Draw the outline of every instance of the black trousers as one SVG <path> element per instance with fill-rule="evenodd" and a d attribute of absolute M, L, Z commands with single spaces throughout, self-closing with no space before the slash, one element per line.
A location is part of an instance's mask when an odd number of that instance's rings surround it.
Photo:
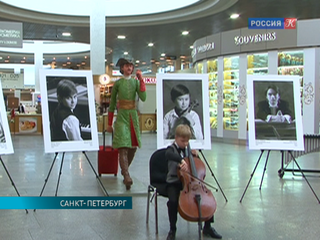
<path fill-rule="evenodd" d="M 180 192 L 182 190 L 182 186 L 183 187 L 181 182 L 176 182 L 178 183 L 172 183 L 168 184 L 167 188 L 168 200 L 167 205 L 168 209 L 168 213 L 170 226 L 170 230 L 176 231 L 176 225 L 178 214 L 178 207 Z M 214 217 L 212 216 L 213 217 L 205 222 L 205 226 L 209 225 L 214 222 Z"/>

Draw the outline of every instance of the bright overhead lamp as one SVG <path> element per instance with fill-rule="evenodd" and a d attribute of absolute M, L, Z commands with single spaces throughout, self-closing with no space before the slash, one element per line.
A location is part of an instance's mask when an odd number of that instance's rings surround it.
<path fill-rule="evenodd" d="M 71 36 L 71 33 L 69 32 L 64 32 L 63 31 L 62 36 L 68 37 Z"/>
<path fill-rule="evenodd" d="M 127 37 L 123 35 L 118 35 L 118 37 L 116 38 L 121 39 L 125 39 Z"/>
<path fill-rule="evenodd" d="M 239 14 L 235 14 L 237 13 L 230 15 L 231 20 L 232 19 L 235 19 L 239 17 Z"/>
<path fill-rule="evenodd" d="M 128 52 L 124 52 L 124 55 L 128 55 Z"/>
<path fill-rule="evenodd" d="M 183 30 L 182 35 L 188 35 L 189 33 L 189 31 L 184 31 Z"/>
<path fill-rule="evenodd" d="M 148 46 L 151 47 L 155 45 L 153 43 L 149 43 Z"/>

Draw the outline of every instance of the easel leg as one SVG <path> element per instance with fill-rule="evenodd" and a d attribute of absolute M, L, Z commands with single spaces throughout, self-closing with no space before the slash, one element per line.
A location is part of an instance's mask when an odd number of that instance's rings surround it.
<path fill-rule="evenodd" d="M 263 174 L 262 176 L 260 185 L 259 190 L 261 190 L 262 183 L 264 178 L 264 174 L 265 174 L 268 161 L 270 152 L 270 149 L 267 154 L 266 160 L 265 163 Z"/>
<path fill-rule="evenodd" d="M 297 167 L 298 167 L 303 177 L 306 181 L 309 186 L 309 187 L 318 201 L 319 204 L 320 202 L 320 201 L 318 197 L 314 191 L 312 187 L 304 174 L 303 170 L 302 170 L 296 160 L 291 151 L 289 151 L 290 154 Z"/>
<path fill-rule="evenodd" d="M 199 151 L 201 154 L 210 172 L 212 176 L 215 180 L 220 190 L 226 201 L 227 203 L 228 201 L 221 187 L 214 174 L 205 157 L 203 152 L 201 151 L 203 150 L 199 150 Z"/>
<path fill-rule="evenodd" d="M 88 157 L 85 151 L 83 151 L 83 153 L 92 169 L 95 175 L 104 191 L 106 196 L 110 196 L 109 195 L 102 183 L 92 164 L 91 163 L 91 162 Z"/>
<path fill-rule="evenodd" d="M 46 179 L 45 178 L 45 182 L 43 187 L 39 196 L 41 197 L 42 195 L 48 180 L 51 173 L 52 169 L 57 157 L 58 153 L 56 151 L 55 156 L 52 163 Z"/>
<path fill-rule="evenodd" d="M 0 160 L 7 174 L 7 175 L 9 178 L 11 182 L 11 183 L 15 190 L 18 196 L 20 197 L 20 195 L 18 191 L 12 178 L 11 177 L 11 176 L 4 163 L 0 155 Z M 28 211 L 29 210 L 25 209 L 26 213 L 28 213 Z"/>
<path fill-rule="evenodd" d="M 58 189 L 59 185 L 62 172 L 62 169 L 64 160 L 65 152 L 63 152 L 61 163 L 59 173 L 57 184 L 56 189 L 55 196 L 57 196 Z"/>
<path fill-rule="evenodd" d="M 41 197 L 45 188 L 46 185 L 51 173 L 53 167 L 55 162 L 58 155 L 58 151 L 57 153 L 56 151 L 55 156 L 52 163 L 50 168 L 46 179 L 45 178 L 45 182 L 43 186 L 43 187 L 39 196 Z M 34 209 L 34 213 L 36 210 L 37 209 Z"/>
<path fill-rule="evenodd" d="M 244 192 L 240 200 L 240 204 L 241 203 L 244 196 L 251 181 L 254 174 L 259 163 L 264 152 L 264 150 L 261 150 L 261 153 L 256 164 L 252 173 L 246 187 Z"/>

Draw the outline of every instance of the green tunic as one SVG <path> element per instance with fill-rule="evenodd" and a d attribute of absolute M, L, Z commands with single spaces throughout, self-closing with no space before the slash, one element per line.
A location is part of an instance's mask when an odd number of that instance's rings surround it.
<path fill-rule="evenodd" d="M 114 148 L 128 147 L 129 148 L 134 147 L 132 146 L 131 137 L 130 118 L 132 119 L 134 130 L 136 136 L 138 141 L 139 147 L 141 147 L 140 131 L 139 124 L 138 114 L 136 109 L 132 109 L 128 110 L 124 109 L 118 109 L 116 120 L 114 124 L 113 145 Z M 110 106 L 109 107 L 109 112 L 114 112 L 118 100 L 129 100 L 136 101 L 136 92 L 142 101 L 146 101 L 146 91 L 142 92 L 140 90 L 140 82 L 133 78 L 128 79 L 122 78 L 116 81 L 112 89 Z"/>

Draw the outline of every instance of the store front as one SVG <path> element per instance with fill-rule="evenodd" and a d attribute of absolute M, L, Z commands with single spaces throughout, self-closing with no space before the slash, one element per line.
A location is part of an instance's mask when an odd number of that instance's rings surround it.
<path fill-rule="evenodd" d="M 247 81 L 247 74 L 298 75 L 300 79 L 301 93 L 301 107 L 303 118 L 303 124 L 304 134 L 319 134 L 319 112 L 318 105 L 320 97 L 319 91 L 320 75 L 319 77 L 320 55 L 320 33 L 314 31 L 320 23 L 320 20 L 310 20 L 298 21 L 296 29 L 285 30 L 279 29 L 252 29 L 244 28 L 212 35 L 199 39 L 194 42 L 192 55 L 194 67 L 197 73 L 209 73 L 209 98 L 210 114 L 211 136 L 236 139 L 247 139 L 248 126 Z"/>

